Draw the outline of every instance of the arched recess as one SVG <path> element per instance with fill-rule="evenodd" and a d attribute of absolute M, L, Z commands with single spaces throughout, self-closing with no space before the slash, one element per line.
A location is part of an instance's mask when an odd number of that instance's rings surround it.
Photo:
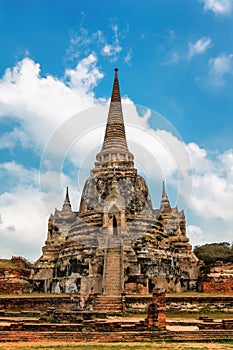
<path fill-rule="evenodd" d="M 113 237 L 118 237 L 118 234 L 117 221 L 115 214 L 113 217 Z"/>

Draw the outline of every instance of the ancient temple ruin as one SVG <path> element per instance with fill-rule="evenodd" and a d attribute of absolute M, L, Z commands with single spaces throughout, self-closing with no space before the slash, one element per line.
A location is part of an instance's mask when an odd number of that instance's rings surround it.
<path fill-rule="evenodd" d="M 199 271 L 198 261 L 186 235 L 186 224 L 184 212 L 171 207 L 165 188 L 165 183 L 161 184 L 162 192 L 161 204 L 159 209 L 153 209 L 148 188 L 143 178 L 139 175 L 134 165 L 134 155 L 128 150 L 123 117 L 118 76 L 118 69 L 115 69 L 115 75 L 105 134 L 102 149 L 96 156 L 96 162 L 84 187 L 78 212 L 72 211 L 67 187 L 65 199 L 62 210 L 55 210 L 54 214 L 50 216 L 48 223 L 48 233 L 42 255 L 35 264 L 32 275 L 34 289 L 49 292 L 68 292 L 87 293 L 92 287 L 97 294 L 118 296 L 124 291 L 128 293 L 150 293 L 154 287 L 163 288 L 167 291 L 184 291 L 196 288 Z"/>

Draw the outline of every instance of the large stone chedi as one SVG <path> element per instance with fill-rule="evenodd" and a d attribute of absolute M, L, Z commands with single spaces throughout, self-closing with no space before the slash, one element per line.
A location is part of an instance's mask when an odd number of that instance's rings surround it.
<path fill-rule="evenodd" d="M 159 209 L 153 209 L 148 188 L 144 180 L 137 172 L 134 166 L 134 156 L 128 149 L 125 132 L 118 78 L 118 70 L 116 69 L 107 123 L 103 145 L 101 150 L 96 156 L 95 166 L 86 182 L 84 187 L 78 212 L 72 211 L 67 188 L 64 204 L 61 211 L 56 209 L 54 214 L 49 218 L 47 239 L 43 248 L 43 256 L 35 263 L 32 275 L 35 289 L 48 292 L 78 292 L 85 295 L 93 286 L 95 292 L 107 295 L 120 295 L 123 291 L 130 293 L 150 293 L 154 287 L 163 288 L 167 291 L 184 291 L 195 288 L 199 272 L 198 261 L 193 252 L 186 234 L 186 225 L 184 212 L 171 207 L 163 183 L 161 204 Z"/>

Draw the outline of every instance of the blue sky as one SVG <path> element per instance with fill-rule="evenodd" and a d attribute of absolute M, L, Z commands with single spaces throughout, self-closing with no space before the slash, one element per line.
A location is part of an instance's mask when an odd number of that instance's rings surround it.
<path fill-rule="evenodd" d="M 186 199 L 178 202 L 179 208 L 184 203 L 187 218 L 188 234 L 193 245 L 214 241 L 232 241 L 233 163 L 232 137 L 233 133 L 233 98 L 233 0 L 147 0 L 143 1 L 121 0 L 117 2 L 107 1 L 36 1 L 28 0 L 14 1 L 0 0 L 0 123 L 1 127 L 0 144 L 0 256 L 22 255 L 32 260 L 38 258 L 45 238 L 48 214 L 55 206 L 61 208 L 65 186 L 70 185 L 74 210 L 78 210 L 78 202 L 83 181 L 94 161 L 96 152 L 102 141 L 103 127 L 99 128 L 98 122 L 104 124 L 106 113 L 99 122 L 90 112 L 90 123 L 96 127 L 97 133 L 88 133 L 82 138 L 80 130 L 89 129 L 86 115 L 80 114 L 77 135 L 81 137 L 75 148 L 68 152 L 69 142 L 61 142 L 60 160 L 65 158 L 62 149 L 68 154 L 62 169 L 40 167 L 41 156 L 48 153 L 48 142 L 55 140 L 54 133 L 57 129 L 63 132 L 72 116 L 90 108 L 97 106 L 110 98 L 114 67 L 118 66 L 122 96 L 131 105 L 142 105 L 164 116 L 163 125 L 167 133 L 157 130 L 161 120 L 153 111 L 149 117 L 127 116 L 129 143 L 136 158 L 136 162 L 150 185 L 154 206 L 159 206 L 160 184 L 165 177 L 172 204 L 175 205 L 178 191 Z M 172 152 L 173 166 L 154 139 L 161 139 Z M 153 135 L 152 139 L 148 136 L 144 146 L 148 158 L 140 159 L 140 137 L 144 141 L 147 135 Z M 178 190 L 192 182 L 192 195 Z M 180 138 L 172 139 L 167 123 L 171 123 L 174 132 L 180 134 Z M 178 171 L 183 177 L 185 171 L 187 177 L 182 186 L 176 180 Z M 151 156 L 159 166 L 152 169 L 146 164 Z M 43 185 L 40 190 L 38 181 L 40 173 Z M 55 186 L 54 176 L 58 178 L 59 188 Z M 77 187 L 77 172 L 82 180 Z M 188 154 L 190 163 L 182 164 Z M 52 152 L 52 159 L 60 156 Z M 141 131 L 137 133 L 137 124 Z"/>

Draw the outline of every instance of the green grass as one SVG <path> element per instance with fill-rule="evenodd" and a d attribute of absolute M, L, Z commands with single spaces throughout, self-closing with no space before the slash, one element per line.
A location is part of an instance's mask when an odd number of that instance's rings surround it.
<path fill-rule="evenodd" d="M 166 316 L 167 320 L 180 319 L 180 320 L 187 319 L 199 319 L 200 316 L 207 316 L 214 319 L 232 319 L 233 317 L 233 313 L 167 313 Z M 141 318 L 139 319 L 146 318 L 148 314 L 144 313 L 136 314 L 130 313 L 126 313 L 126 317 L 133 318 Z"/>
<path fill-rule="evenodd" d="M 9 268 L 18 268 L 18 264 L 17 266 L 13 261 L 6 259 L 0 259 L 0 268 L 4 268 L 2 269 Z"/>
<path fill-rule="evenodd" d="M 214 319 L 231 319 L 233 318 L 233 314 L 231 313 L 186 313 L 168 314 L 168 312 L 166 316 L 167 320 L 171 319 L 191 319 L 189 318 L 195 319 L 199 319 L 200 316 L 207 316 Z"/>
<path fill-rule="evenodd" d="M 29 347 L 25 344 L 24 350 L 36 350 L 34 349 L 41 350 L 50 350 L 54 349 L 67 350 L 75 349 L 82 350 L 111 350 L 115 350 L 136 349 L 143 349 L 148 350 L 153 349 L 156 347 L 154 345 L 150 344 L 141 344 L 135 345 L 134 343 L 133 347 L 132 347 L 126 343 L 125 345 L 121 344 L 114 344 L 110 343 L 112 344 L 105 344 L 107 345 L 102 344 L 90 345 L 89 344 L 83 345 L 59 345 L 53 346 L 55 345 L 49 346 L 43 346 L 39 345 L 37 346 Z M 1 350 L 1 346 L 0 349 Z"/>
<path fill-rule="evenodd" d="M 217 297 L 221 296 L 222 297 L 232 297 L 232 293 L 230 293 L 222 294 L 221 292 L 217 293 L 210 293 L 196 292 L 188 291 L 186 292 L 182 292 L 176 293 L 172 292 L 170 293 L 166 293 L 167 296 L 189 296 L 206 297 L 217 296 Z"/>
<path fill-rule="evenodd" d="M 29 265 L 28 267 L 24 267 L 20 266 L 16 263 L 13 261 L 9 259 L 0 259 L 0 269 L 9 269 L 26 270 L 30 270 L 30 269 Z"/>
<path fill-rule="evenodd" d="M 166 296 L 173 297 L 188 296 L 205 297 L 213 296 L 230 297 L 228 296 L 232 297 L 233 296 L 232 293 L 230 293 L 222 294 L 221 292 L 217 293 L 207 293 L 191 291 L 187 291 L 185 292 L 168 292 L 167 291 Z M 152 296 L 152 293 L 148 294 L 128 294 L 125 296 L 134 297 L 148 297 Z"/>

